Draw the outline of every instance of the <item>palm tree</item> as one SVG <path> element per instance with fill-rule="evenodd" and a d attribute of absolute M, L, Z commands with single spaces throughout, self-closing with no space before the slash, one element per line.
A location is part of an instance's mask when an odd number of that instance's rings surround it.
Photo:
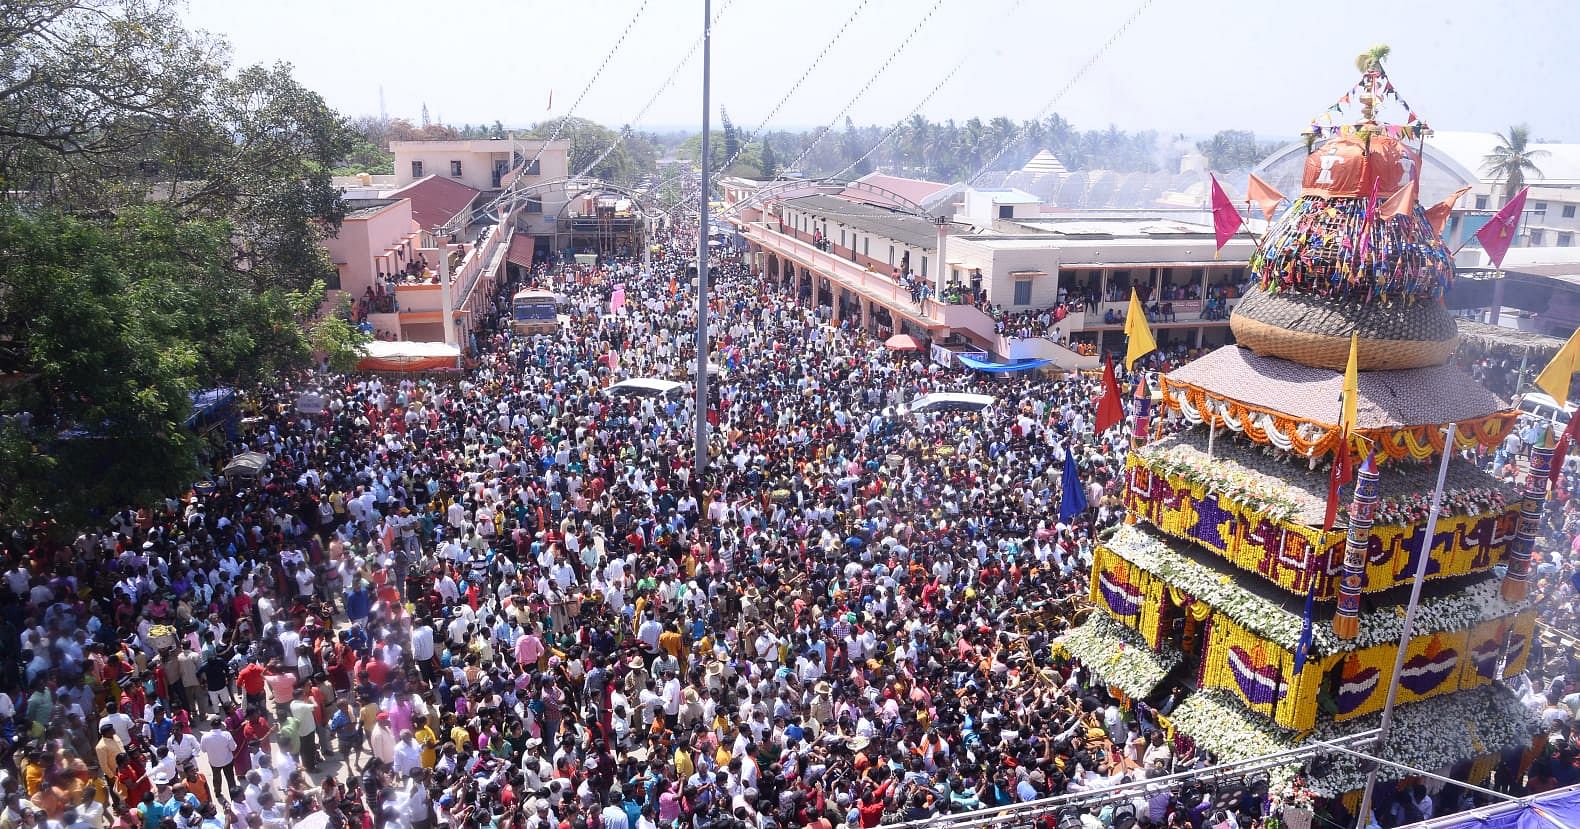
<path fill-rule="evenodd" d="M 1493 176 L 1495 180 L 1500 178 L 1505 180 L 1505 202 L 1523 189 L 1527 172 L 1533 172 L 1539 177 L 1543 175 L 1534 160 L 1550 155 L 1547 151 L 1529 148 L 1529 127 L 1523 124 L 1510 127 L 1507 133 L 1499 133 L 1498 138 L 1501 143 L 1484 157 L 1483 171 Z"/>
<path fill-rule="evenodd" d="M 1391 50 L 1387 44 L 1379 44 L 1357 56 L 1356 61 L 1357 70 L 1363 73 L 1379 68 L 1381 64 L 1389 55 Z"/>

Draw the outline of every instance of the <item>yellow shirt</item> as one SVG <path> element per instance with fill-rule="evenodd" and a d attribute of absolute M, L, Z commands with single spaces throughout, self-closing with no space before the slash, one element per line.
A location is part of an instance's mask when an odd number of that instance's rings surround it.
<path fill-rule="evenodd" d="M 690 757 L 689 753 L 682 748 L 677 748 L 674 754 L 674 769 L 679 780 L 687 780 L 694 772 L 694 766 Z"/>
<path fill-rule="evenodd" d="M 458 725 L 452 728 L 450 736 L 451 740 L 455 745 L 458 750 L 464 750 L 470 743 L 470 736 L 466 729 Z"/>
<path fill-rule="evenodd" d="M 414 736 L 417 743 L 422 747 L 421 760 L 424 767 L 431 769 L 436 765 L 437 755 L 435 747 L 437 743 L 437 736 L 429 725 L 424 725 L 415 731 Z"/>

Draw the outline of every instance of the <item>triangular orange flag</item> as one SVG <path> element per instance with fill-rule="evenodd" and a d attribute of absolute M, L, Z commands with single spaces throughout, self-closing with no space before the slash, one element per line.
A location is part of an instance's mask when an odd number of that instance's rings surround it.
<path fill-rule="evenodd" d="M 1381 219 L 1386 220 L 1402 215 L 1413 215 L 1417 200 L 1417 182 L 1412 178 L 1406 185 L 1402 187 L 1381 204 L 1379 215 Z"/>
<path fill-rule="evenodd" d="M 1284 200 L 1285 196 L 1252 172 L 1249 177 L 1247 196 L 1248 201 L 1257 203 L 1263 213 L 1266 220 L 1271 221 L 1279 203 Z"/>
<path fill-rule="evenodd" d="M 1437 233 L 1441 235 L 1453 208 L 1457 201 L 1470 190 L 1471 186 L 1466 186 L 1457 190 L 1443 201 L 1427 209 L 1426 213 L 1429 222 Z"/>

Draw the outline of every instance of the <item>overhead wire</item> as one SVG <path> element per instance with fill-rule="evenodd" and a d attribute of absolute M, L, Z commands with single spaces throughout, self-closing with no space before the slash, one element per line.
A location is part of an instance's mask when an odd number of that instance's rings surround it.
<path fill-rule="evenodd" d="M 780 111 L 788 101 L 799 89 L 861 14 L 870 5 L 870 0 L 859 0 L 856 6 L 791 86 L 745 139 L 740 142 L 736 151 L 719 169 L 720 175 L 731 166 Z"/>
<path fill-rule="evenodd" d="M 787 170 L 794 169 L 800 165 L 832 130 L 838 123 L 870 89 L 881 75 L 891 66 L 900 54 L 933 17 L 944 0 L 935 0 L 922 16 L 867 80 L 833 118 L 827 126 L 814 133 L 811 141 L 798 157 L 784 168 Z"/>
<path fill-rule="evenodd" d="M 968 48 L 962 52 L 960 57 L 943 77 L 903 116 L 874 144 L 860 156 L 835 173 L 829 178 L 838 179 L 864 161 L 895 136 L 908 120 L 915 115 L 946 85 L 951 81 L 976 50 Z M 1006 9 L 1005 16 L 1010 18 L 1019 8 L 1025 0 L 1016 0 Z"/>
<path fill-rule="evenodd" d="M 548 138 L 544 139 L 531 159 L 520 165 L 514 165 L 515 158 L 513 153 L 511 170 L 519 169 L 526 170 L 531 169 L 551 143 L 559 137 L 575 111 L 624 44 L 649 5 L 651 0 L 641 0 L 640 4 L 571 105 Z M 505 190 L 486 204 L 467 213 L 467 224 L 480 215 L 486 215 L 503 203 L 515 197 L 520 179 L 519 175 Z M 464 226 L 454 219 L 438 228 L 440 233 L 451 232 Z"/>
<path fill-rule="evenodd" d="M 676 64 L 664 81 L 646 101 L 633 118 L 624 125 L 617 135 L 616 140 L 596 158 L 573 177 L 584 178 L 618 148 L 633 131 L 633 125 L 638 124 L 662 94 L 670 88 L 681 70 L 688 64 L 702 44 L 703 38 L 700 34 L 692 43 L 685 55 Z M 712 25 L 717 26 L 724 14 L 736 0 L 726 0 L 712 17 Z"/>
<path fill-rule="evenodd" d="M 1143 0 L 1121 24 L 1088 58 L 1056 93 L 1044 105 L 1030 121 L 1025 122 L 1011 134 L 1010 138 L 978 170 L 964 181 L 969 186 L 989 170 L 1011 148 L 1016 145 L 1032 123 L 1039 123 L 1053 108 L 1090 70 L 1097 65 L 1149 7 L 1153 4 L 1154 0 Z M 981 141 L 980 137 L 972 146 L 972 152 Z"/>

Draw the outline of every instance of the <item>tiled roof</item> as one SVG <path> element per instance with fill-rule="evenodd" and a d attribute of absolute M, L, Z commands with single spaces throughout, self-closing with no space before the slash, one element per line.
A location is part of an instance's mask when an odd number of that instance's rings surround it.
<path fill-rule="evenodd" d="M 892 192 L 920 206 L 925 199 L 950 186 L 944 183 L 900 177 L 874 172 L 862 177 L 856 181 Z M 864 201 L 875 198 L 874 194 L 864 193 L 859 189 L 847 188 L 841 195 L 847 198 Z"/>
<path fill-rule="evenodd" d="M 429 229 L 445 224 L 470 205 L 480 191 L 462 183 L 437 175 L 430 175 L 387 194 L 386 199 L 410 198 L 413 218 L 422 228 Z"/>

